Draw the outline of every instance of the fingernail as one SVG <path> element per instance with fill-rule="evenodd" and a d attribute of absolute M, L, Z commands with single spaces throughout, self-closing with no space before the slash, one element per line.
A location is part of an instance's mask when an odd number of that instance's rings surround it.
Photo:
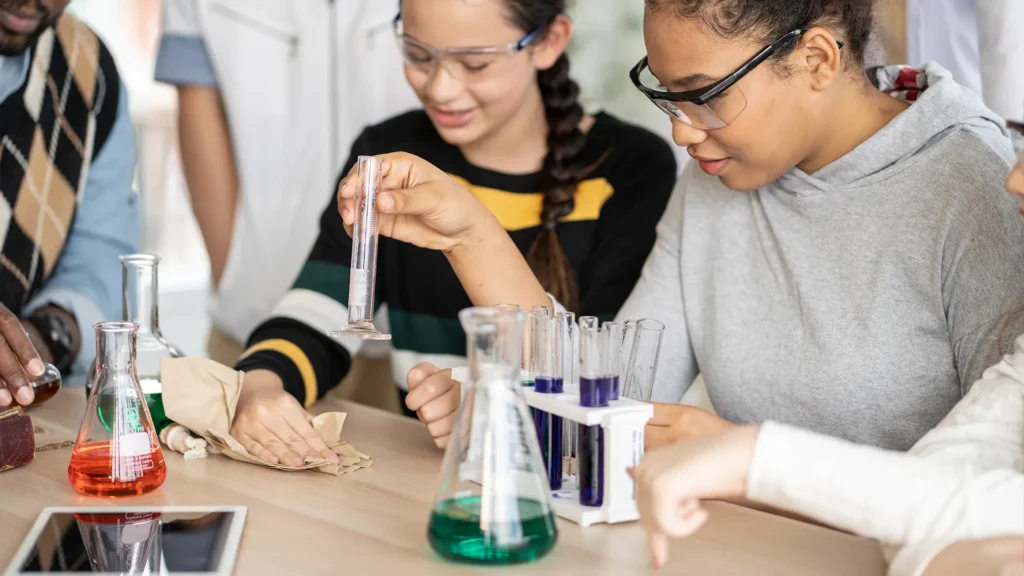
<path fill-rule="evenodd" d="M 32 390 L 27 387 L 22 387 L 17 393 L 18 402 L 24 406 L 32 403 L 34 399 L 34 394 Z"/>
<path fill-rule="evenodd" d="M 394 208 L 394 200 L 391 194 L 383 193 L 380 197 L 380 206 L 383 211 L 387 212 L 391 212 Z"/>
<path fill-rule="evenodd" d="M 10 404 L 12 399 L 10 393 L 5 389 L 0 389 L 0 406 L 6 406 Z"/>
<path fill-rule="evenodd" d="M 27 367 L 30 374 L 35 376 L 39 376 L 43 374 L 44 370 L 44 366 L 41 360 L 37 359 L 32 359 L 29 363 Z"/>

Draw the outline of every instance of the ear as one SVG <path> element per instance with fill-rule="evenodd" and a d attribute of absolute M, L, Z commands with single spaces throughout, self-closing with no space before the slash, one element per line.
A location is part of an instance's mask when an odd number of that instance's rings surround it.
<path fill-rule="evenodd" d="M 815 90 L 824 90 L 833 82 L 840 73 L 844 64 L 842 52 L 836 39 L 830 31 L 822 27 L 815 27 L 805 32 L 794 55 L 796 64 L 805 71 L 811 83 L 811 88 Z"/>
<path fill-rule="evenodd" d="M 533 44 L 533 64 L 539 70 L 545 70 L 551 68 L 567 48 L 572 35 L 573 25 L 570 19 L 565 14 L 560 14 L 549 24 L 545 35 Z"/>

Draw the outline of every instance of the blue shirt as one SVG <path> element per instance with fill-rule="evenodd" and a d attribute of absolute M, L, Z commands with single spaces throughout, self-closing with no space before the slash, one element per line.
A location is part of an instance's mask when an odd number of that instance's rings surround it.
<path fill-rule="evenodd" d="M 23 315 L 50 304 L 59 306 L 75 315 L 80 332 L 80 350 L 72 367 L 72 375 L 83 376 L 95 356 L 95 335 L 93 324 L 102 320 L 121 319 L 121 269 L 118 255 L 138 252 L 139 222 L 137 199 L 133 187 L 135 160 L 134 134 L 128 110 L 126 89 L 122 81 L 116 119 L 106 142 L 94 155 L 77 211 L 62 254 L 45 286 L 26 306 Z M 15 56 L 0 56 L 0 103 L 7 98 L 25 82 L 31 59 L 31 49 Z"/>

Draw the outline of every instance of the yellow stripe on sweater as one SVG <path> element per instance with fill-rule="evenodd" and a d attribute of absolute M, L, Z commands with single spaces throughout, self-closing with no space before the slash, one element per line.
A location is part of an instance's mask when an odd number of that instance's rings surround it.
<path fill-rule="evenodd" d="M 259 351 L 271 351 L 279 353 L 291 360 L 298 370 L 302 378 L 305 390 L 305 397 L 303 405 L 308 408 L 317 400 L 317 393 L 316 376 L 312 365 L 305 353 L 294 343 L 281 339 L 270 339 L 256 344 L 246 350 L 240 359 L 243 359 Z"/>
<path fill-rule="evenodd" d="M 465 178 L 450 175 L 458 182 L 470 190 L 472 194 L 494 214 L 505 229 L 509 231 L 521 230 L 541 225 L 541 211 L 543 199 L 543 193 L 514 193 L 496 189 L 472 185 Z M 562 222 L 596 220 L 603 205 L 614 192 L 613 186 L 603 177 L 580 182 L 575 197 L 575 206 L 573 212 L 561 220 Z"/>

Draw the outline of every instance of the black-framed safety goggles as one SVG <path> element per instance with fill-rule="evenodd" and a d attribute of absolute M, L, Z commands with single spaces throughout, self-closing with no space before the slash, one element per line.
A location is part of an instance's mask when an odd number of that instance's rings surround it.
<path fill-rule="evenodd" d="M 746 107 L 747 101 L 741 89 L 736 85 L 743 77 L 777 52 L 788 43 L 798 39 L 805 33 L 805 29 L 794 29 L 760 51 L 728 76 L 708 86 L 698 89 L 678 92 L 668 91 L 653 74 L 649 69 L 647 55 L 630 71 L 630 77 L 634 85 L 657 106 L 670 116 L 699 129 L 712 130 L 724 127 L 733 122 Z M 845 44 L 837 42 L 840 50 Z"/>

